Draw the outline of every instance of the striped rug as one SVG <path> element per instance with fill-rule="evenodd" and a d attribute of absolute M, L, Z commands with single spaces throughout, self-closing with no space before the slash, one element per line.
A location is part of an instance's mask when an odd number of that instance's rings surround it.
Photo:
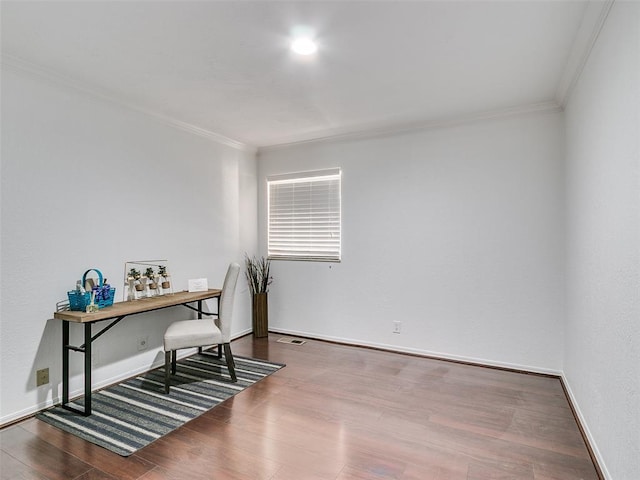
<path fill-rule="evenodd" d="M 238 383 L 231 383 L 224 359 L 219 360 L 215 354 L 205 352 L 178 361 L 176 376 L 172 376 L 171 391 L 169 395 L 164 395 L 164 368 L 159 368 L 92 394 L 92 414 L 88 417 L 66 410 L 58 406 L 39 413 L 37 418 L 95 444 L 108 449 L 122 456 L 129 456 L 138 450 L 261 380 L 284 366 L 260 360 L 234 356 Z M 78 408 L 83 408 L 83 398 L 71 403 Z"/>

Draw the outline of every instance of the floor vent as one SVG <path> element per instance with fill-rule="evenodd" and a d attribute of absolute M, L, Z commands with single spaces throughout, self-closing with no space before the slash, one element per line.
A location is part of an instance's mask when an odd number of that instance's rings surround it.
<path fill-rule="evenodd" d="M 277 340 L 280 343 L 284 343 L 297 345 L 301 345 L 307 342 L 304 340 L 293 338 L 288 338 L 284 337 Z"/>

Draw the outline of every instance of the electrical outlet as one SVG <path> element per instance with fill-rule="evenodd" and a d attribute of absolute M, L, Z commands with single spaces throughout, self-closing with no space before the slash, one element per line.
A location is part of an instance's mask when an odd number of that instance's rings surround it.
<path fill-rule="evenodd" d="M 36 375 L 36 386 L 39 386 L 44 385 L 49 383 L 49 368 L 43 368 L 45 369 L 37 370 Z"/>
<path fill-rule="evenodd" d="M 393 333 L 399 334 L 400 332 L 401 334 L 401 321 L 394 321 L 393 324 Z"/>
<path fill-rule="evenodd" d="M 142 336 L 137 338 L 137 347 L 138 351 L 146 350 L 148 346 L 148 336 Z"/>

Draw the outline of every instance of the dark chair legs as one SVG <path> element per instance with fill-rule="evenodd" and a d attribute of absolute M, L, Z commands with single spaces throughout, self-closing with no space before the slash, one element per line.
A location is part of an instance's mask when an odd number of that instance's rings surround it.
<path fill-rule="evenodd" d="M 165 393 L 170 393 L 170 380 L 171 376 L 176 374 L 177 351 L 165 351 Z M 226 362 L 231 379 L 233 382 L 237 382 L 237 377 L 235 371 L 235 364 L 231 350 L 230 343 L 226 343 L 218 346 L 218 358 L 221 358 L 223 348 Z"/>
<path fill-rule="evenodd" d="M 170 382 L 171 362 L 172 352 L 170 351 L 166 351 L 165 354 L 165 393 L 169 394 L 170 388 Z"/>
<path fill-rule="evenodd" d="M 230 343 L 224 343 L 224 350 L 225 358 L 230 375 L 233 382 L 237 382 L 237 377 L 235 371 L 235 365 L 233 357 L 230 346 Z"/>

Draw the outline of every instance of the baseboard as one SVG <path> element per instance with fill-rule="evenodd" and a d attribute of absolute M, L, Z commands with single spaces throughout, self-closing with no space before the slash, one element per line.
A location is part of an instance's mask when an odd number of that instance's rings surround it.
<path fill-rule="evenodd" d="M 62 399 L 60 395 L 56 396 L 20 411 L 4 416 L 0 420 L 0 428 L 3 428 L 32 416 L 41 411 L 61 403 Z M 164 365 L 163 355 L 159 360 L 155 361 L 149 366 L 145 366 L 131 370 L 94 384 L 92 387 L 92 392 L 120 382 L 129 378 L 137 376 Z M 84 389 L 82 388 L 68 392 L 71 399 L 79 397 L 84 394 Z M 251 333 L 253 329 L 247 329 L 232 335 L 231 339 L 234 340 Z M 197 349 L 186 349 L 181 351 L 177 358 L 182 358 L 191 355 L 198 350 Z"/>
<path fill-rule="evenodd" d="M 4 428 L 28 418 L 34 415 L 40 411 L 48 408 L 54 404 L 52 400 L 46 400 L 35 405 L 2 417 L 0 420 L 0 429 Z"/>
<path fill-rule="evenodd" d="M 595 440 L 589 429 L 585 418 L 580 409 L 576 398 L 564 373 L 560 374 L 560 381 L 572 411 L 588 450 L 598 474 L 601 480 L 611 480 L 612 478 L 606 467 L 604 460 L 598 448 Z"/>
<path fill-rule="evenodd" d="M 557 377 L 561 377 L 563 371 L 527 365 L 517 364 L 474 357 L 462 356 L 433 351 L 365 341 L 340 337 L 336 337 L 319 334 L 270 327 L 269 331 L 275 333 L 326 341 L 339 344 L 369 348 L 396 353 L 400 353 L 423 357 L 494 368 L 502 369 L 512 371 Z"/>

